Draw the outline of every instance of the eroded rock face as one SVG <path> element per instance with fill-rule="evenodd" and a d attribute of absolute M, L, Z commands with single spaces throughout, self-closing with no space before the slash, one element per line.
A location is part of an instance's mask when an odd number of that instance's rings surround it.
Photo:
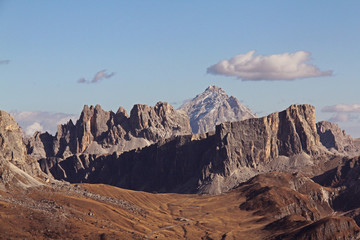
<path fill-rule="evenodd" d="M 300 173 L 271 172 L 259 175 L 242 184 L 237 188 L 234 191 L 246 196 L 246 201 L 240 205 L 241 209 L 254 211 L 254 215 L 266 216 L 277 219 L 264 228 L 274 234 L 270 239 L 355 239 L 359 239 L 360 235 L 360 228 L 356 223 L 358 211 L 348 212 L 345 217 L 337 208 L 333 209 L 334 205 L 333 200 L 336 199 L 337 189 L 323 186 L 315 182 L 308 177 Z M 276 232 L 285 232 L 281 234 L 276 234 Z"/>
<path fill-rule="evenodd" d="M 256 215 L 264 216 L 269 215 L 276 219 L 281 219 L 288 216 L 297 215 L 302 217 L 308 221 L 316 221 L 333 213 L 330 203 L 331 203 L 332 189 L 325 188 L 314 182 L 308 177 L 299 173 L 271 172 L 269 173 L 259 175 L 242 184 L 236 191 L 238 191 L 245 195 L 247 200 L 240 207 L 241 209 L 248 210 L 255 210 Z"/>
<path fill-rule="evenodd" d="M 315 181 L 322 185 L 335 188 L 339 188 L 339 192 L 334 199 L 333 204 L 336 210 L 344 211 L 348 211 L 356 208 L 360 208 L 360 156 L 349 159 L 345 157 L 339 161 L 338 166 L 318 176 L 314 177 L 314 181 Z"/>
<path fill-rule="evenodd" d="M 39 169 L 36 162 L 32 158 L 27 155 L 25 146 L 22 139 L 22 133 L 14 118 L 11 115 L 4 111 L 0 111 L 0 155 L 4 160 L 9 162 L 13 164 L 17 167 L 28 173 L 33 175 L 37 174 Z"/>
<path fill-rule="evenodd" d="M 115 151 L 125 151 L 146 146 L 168 137 L 186 134 L 190 134 L 191 130 L 188 117 L 183 113 L 173 109 L 173 107 L 167 103 L 159 102 L 153 108 L 146 105 L 134 105 L 129 117 L 125 110 L 120 107 L 117 113 L 105 111 L 99 105 L 89 107 L 85 105 L 80 117 L 75 126 L 71 120 L 66 124 L 58 126 L 58 131 L 54 137 L 46 133 L 36 133 L 32 139 L 27 143 L 28 152 L 38 159 L 49 157 L 56 157 L 65 158 L 77 153 L 100 154 L 111 153 Z"/>
<path fill-rule="evenodd" d="M 321 121 L 316 124 L 318 135 L 319 133 L 321 143 L 333 153 L 339 155 L 346 155 L 353 156 L 360 155 L 360 147 L 358 143 L 350 136 L 345 133 L 345 131 L 340 129 L 337 124 L 325 121 Z"/>
<path fill-rule="evenodd" d="M 241 104 L 239 100 L 232 96 L 229 97 L 224 90 L 216 86 L 211 85 L 202 93 L 198 95 L 190 101 L 185 103 L 184 105 L 180 107 L 180 110 L 186 112 L 189 117 L 192 130 L 194 134 L 207 132 L 215 130 L 215 126 L 221 123 L 225 122 L 229 122 L 240 121 L 245 119 L 257 117 L 252 113 L 250 109 Z"/>
<path fill-rule="evenodd" d="M 201 176 L 201 168 L 208 163 L 208 159 L 212 156 L 212 149 L 208 149 L 213 143 L 213 136 L 198 136 L 194 139 L 190 134 L 185 136 L 179 136 L 172 139 L 162 140 L 152 145 L 145 147 L 140 150 L 133 150 L 120 154 L 114 153 L 110 155 L 106 155 L 98 156 L 89 154 L 73 155 L 64 160 L 57 158 L 46 158 L 39 161 L 42 169 L 46 172 L 51 174 L 58 179 L 63 179 L 70 182 L 104 183 L 124 188 L 152 192 L 166 192 L 195 193 L 197 189 L 198 180 Z"/>
<path fill-rule="evenodd" d="M 218 125 L 215 133 L 196 135 L 181 136 L 165 140 L 139 150 L 130 151 L 120 155 L 102 156 L 97 157 L 89 163 L 73 164 L 74 158 L 71 157 L 60 163 L 48 163 L 42 162 L 42 166 L 49 165 L 49 171 L 62 168 L 66 174 L 69 181 L 76 181 L 104 183 L 137 190 L 164 192 L 192 192 L 218 194 L 227 191 L 258 174 L 275 170 L 282 171 L 307 171 L 307 167 L 314 167 L 314 162 L 327 150 L 320 144 L 319 137 L 316 132 L 314 107 L 307 105 L 292 105 L 283 112 L 275 113 L 263 118 L 245 120 L 240 122 L 226 123 Z M 81 170 L 87 174 L 80 174 L 87 177 L 78 178 L 76 172 Z M 137 129 L 142 127 L 140 123 L 136 123 Z M 145 119 L 145 117 L 140 117 L 136 119 Z"/>
<path fill-rule="evenodd" d="M 290 171 L 306 170 L 306 168 L 314 165 L 314 160 L 318 159 L 324 153 L 325 149 L 321 144 L 318 136 L 316 132 L 315 117 L 315 110 L 313 106 L 309 105 L 293 105 L 284 111 L 271 114 L 268 117 L 248 119 L 243 121 L 230 123 L 223 123 L 217 126 L 216 131 L 216 157 L 211 159 L 211 164 L 204 168 L 203 188 L 205 192 L 222 192 L 227 188 L 231 188 L 244 181 L 260 173 L 273 170 Z M 209 185 L 205 182 L 212 182 Z"/>
<path fill-rule="evenodd" d="M 316 154 L 320 145 L 319 137 L 316 132 L 315 121 L 315 110 L 313 106 L 307 105 L 293 105 L 284 111 L 271 114 L 267 117 L 244 120 L 244 121 L 229 123 L 224 123 L 217 126 L 216 133 L 220 141 L 227 145 L 237 147 L 233 149 L 228 149 L 242 158 L 246 157 L 248 164 L 258 164 L 261 160 L 265 162 L 280 155 L 285 155 L 285 156 L 297 154 L 304 152 L 308 154 Z M 241 151 L 235 151 L 239 147 L 244 149 Z M 235 141 L 240 142 L 236 145 Z"/>
<path fill-rule="evenodd" d="M 33 178 L 33 176 L 38 176 L 42 174 L 37 162 L 27 155 L 25 146 L 22 139 L 22 133 L 19 127 L 14 119 L 11 115 L 4 111 L 0 111 L 0 187 L 11 185 L 18 186 L 18 185 L 29 186 L 40 184 L 38 181 Z"/>
<path fill-rule="evenodd" d="M 309 225 L 303 227 L 290 233 L 282 234 L 276 237 L 270 238 L 271 239 L 276 239 L 280 240 L 287 239 L 285 240 L 295 239 L 299 239 L 303 240 L 307 239 L 320 240 L 342 239 L 347 240 L 355 240 L 360 238 L 360 229 L 353 219 L 347 217 L 339 216 L 333 216 L 331 217 L 327 217 L 313 223 Z"/>
<path fill-rule="evenodd" d="M 155 107 L 149 107 L 146 105 L 135 105 L 131 111 L 130 117 L 129 119 L 133 135 L 137 137 L 141 137 L 154 142 L 174 136 L 181 135 L 191 134 L 191 130 L 189 120 L 187 116 L 181 112 L 173 109 L 173 108 L 170 104 L 162 102 L 158 102 Z"/>

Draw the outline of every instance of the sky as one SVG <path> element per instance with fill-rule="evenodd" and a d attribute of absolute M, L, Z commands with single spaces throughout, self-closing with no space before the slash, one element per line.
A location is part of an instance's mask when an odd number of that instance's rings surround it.
<path fill-rule="evenodd" d="M 0 0 L 0 108 L 14 114 L 17 119 L 30 123 L 28 133 L 35 129 L 48 130 L 48 125 L 60 123 L 80 115 L 83 106 L 100 104 L 103 109 L 115 111 L 122 105 L 129 112 L 134 104 L 154 105 L 157 101 L 166 101 L 178 108 L 184 100 L 195 97 L 210 85 L 216 85 L 224 89 L 228 94 L 236 97 L 259 116 L 283 110 L 292 104 L 311 104 L 315 106 L 317 121 L 328 120 L 338 123 L 341 128 L 354 137 L 360 137 L 360 99 L 359 95 L 360 61 L 360 32 L 357 28 L 360 24 L 360 1 L 351 0 L 343 1 L 324 0 L 314 1 L 210 1 L 124 1 L 16 0 Z"/>

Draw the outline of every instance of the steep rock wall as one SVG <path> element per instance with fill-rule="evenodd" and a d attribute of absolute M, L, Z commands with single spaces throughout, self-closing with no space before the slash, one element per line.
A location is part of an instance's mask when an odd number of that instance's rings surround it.
<path fill-rule="evenodd" d="M 178 135 L 191 134 L 191 129 L 189 120 L 185 113 L 173 109 L 173 107 L 167 103 L 159 102 L 153 108 L 146 105 L 134 105 L 129 117 L 125 110 L 120 107 L 117 113 L 105 111 L 99 105 L 89 107 L 85 105 L 79 119 L 74 126 L 71 120 L 66 124 L 58 126 L 58 131 L 54 137 L 46 133 L 36 133 L 33 138 L 28 141 L 27 145 L 28 149 L 28 153 L 39 159 L 47 157 L 54 157 L 65 158 L 77 153 L 102 154 L 111 153 L 115 151 L 124 151 L 144 147 L 163 139 Z"/>
<path fill-rule="evenodd" d="M 41 176 L 43 173 L 39 167 L 38 163 L 36 161 L 26 154 L 26 149 L 22 139 L 22 134 L 21 130 L 12 116 L 10 116 L 7 112 L 0 110 L 0 189 L 17 186 L 24 187 L 32 186 L 42 184 L 34 178 Z"/>
<path fill-rule="evenodd" d="M 120 155 L 102 156 L 94 159 L 95 167 L 83 167 L 87 177 L 80 179 L 75 174 L 67 180 L 91 182 L 95 181 L 132 189 L 149 191 L 172 192 L 195 192 L 217 194 L 227 191 L 242 182 L 260 173 L 276 170 L 293 171 L 306 171 L 306 167 L 314 166 L 314 162 L 327 150 L 321 144 L 316 131 L 314 107 L 309 105 L 293 105 L 284 111 L 272 114 L 264 118 L 250 119 L 238 122 L 219 124 L 215 133 L 196 135 L 181 136 L 165 140 L 139 150 L 133 150 Z M 67 175 L 69 168 L 74 168 L 74 164 L 69 164 L 74 160 L 67 159 L 55 165 L 60 165 Z M 50 164 L 46 160 L 42 161 L 43 170 L 48 165 L 54 165 L 53 160 Z"/>

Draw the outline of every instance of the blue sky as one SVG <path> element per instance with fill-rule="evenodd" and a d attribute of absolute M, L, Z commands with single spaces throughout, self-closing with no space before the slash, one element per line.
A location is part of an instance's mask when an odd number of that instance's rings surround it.
<path fill-rule="evenodd" d="M 120 105 L 129 111 L 135 103 L 153 105 L 158 101 L 166 101 L 176 106 L 202 92 L 211 84 L 221 87 L 230 95 L 234 96 L 260 116 L 284 109 L 292 104 L 308 103 L 316 106 L 317 120 L 333 120 L 354 137 L 360 137 L 360 107 L 359 90 L 360 22 L 360 1 L 176 1 L 20 1 L 0 1 L 0 108 L 7 111 L 38 111 L 79 115 L 84 104 L 92 105 L 99 104 L 106 110 L 116 111 Z M 266 80 L 244 79 L 243 72 L 230 73 L 206 72 L 209 68 L 224 60 L 229 61 L 254 50 L 254 57 L 271 60 L 266 64 L 251 65 L 251 69 L 261 71 L 260 77 Z M 278 68 L 279 58 L 300 52 L 306 53 L 307 59 L 302 62 L 295 62 L 290 67 L 286 57 L 284 71 L 296 68 L 302 64 L 315 68 L 318 73 L 330 73 L 312 77 L 300 71 L 295 79 L 267 80 L 265 69 Z M 281 78 L 281 71 L 276 77 Z"/>

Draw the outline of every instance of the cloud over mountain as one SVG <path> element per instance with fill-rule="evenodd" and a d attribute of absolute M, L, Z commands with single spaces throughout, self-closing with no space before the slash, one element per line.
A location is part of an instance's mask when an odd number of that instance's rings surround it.
<path fill-rule="evenodd" d="M 360 109 L 360 104 L 337 104 L 335 105 L 327 106 L 323 107 L 321 111 L 324 112 L 330 113 L 334 113 L 334 116 L 329 119 L 330 121 L 337 122 L 346 122 L 359 119 Z"/>
<path fill-rule="evenodd" d="M 314 65 L 307 63 L 311 58 L 311 53 L 303 51 L 299 51 L 294 53 L 286 53 L 270 55 L 266 56 L 262 55 L 255 55 L 255 49 L 244 54 L 240 54 L 228 60 L 223 60 L 207 68 L 207 73 L 216 75 L 233 76 L 243 80 L 292 80 L 301 78 L 305 78 L 327 76 L 332 76 L 332 71 L 328 71 L 322 72 Z"/>
<path fill-rule="evenodd" d="M 59 113 L 54 113 L 39 111 L 21 111 L 23 112 L 15 111 L 9 112 L 16 120 L 27 135 L 31 135 L 37 131 L 47 131 L 52 134 L 56 133 L 57 129 L 57 125 L 67 123 L 71 118 L 75 122 L 77 116 L 71 114 Z"/>
<path fill-rule="evenodd" d="M 360 104 L 335 104 L 337 105 L 325 106 L 326 107 L 322 108 L 322 112 L 337 112 L 354 113 L 360 113 Z"/>
<path fill-rule="evenodd" d="M 105 70 L 106 69 L 102 70 L 96 73 L 92 80 L 91 81 L 89 80 L 84 79 L 86 78 L 81 78 L 76 82 L 81 83 L 88 83 L 88 84 L 92 83 L 96 83 L 104 79 L 111 78 L 115 73 L 113 72 L 109 74 L 105 72 L 107 71 Z"/>
<path fill-rule="evenodd" d="M 40 132 L 43 132 L 44 130 L 43 126 L 39 123 L 38 122 L 34 122 L 34 123 L 30 125 L 27 128 L 26 126 L 25 133 L 30 136 L 35 132 L 38 131 Z"/>

